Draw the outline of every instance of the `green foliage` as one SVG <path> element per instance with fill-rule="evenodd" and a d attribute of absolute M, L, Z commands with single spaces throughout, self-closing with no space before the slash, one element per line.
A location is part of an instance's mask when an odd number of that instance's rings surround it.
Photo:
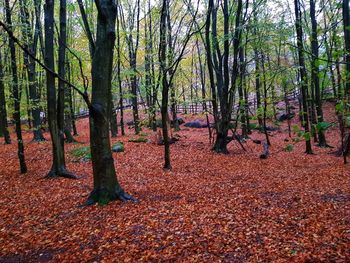
<path fill-rule="evenodd" d="M 315 127 L 318 133 L 319 132 L 323 132 L 330 128 L 331 127 L 335 126 L 335 124 L 334 123 L 324 122 L 320 122 L 316 124 Z"/>
<path fill-rule="evenodd" d="M 288 144 L 285 149 L 285 151 L 290 152 L 292 152 L 294 149 L 294 145 L 292 144 Z"/>
<path fill-rule="evenodd" d="M 292 125 L 292 129 L 293 133 L 297 134 L 298 133 L 300 132 L 300 127 L 296 124 L 294 125 Z"/>
<path fill-rule="evenodd" d="M 303 136 L 305 140 L 306 141 L 310 141 L 311 137 L 311 133 L 309 132 L 305 132 L 304 131 Z"/>
<path fill-rule="evenodd" d="M 292 141 L 296 142 L 296 143 L 301 141 L 300 137 L 296 137 L 292 139 L 294 140 Z"/>
<path fill-rule="evenodd" d="M 260 130 L 260 126 L 256 123 L 249 123 L 249 128 L 252 130 Z"/>
<path fill-rule="evenodd" d="M 236 123 L 234 122 L 230 122 L 228 126 L 229 129 L 235 129 L 236 127 Z"/>
<path fill-rule="evenodd" d="M 149 140 L 147 138 L 143 137 L 138 137 L 136 138 L 130 138 L 128 141 L 130 142 L 141 143 L 145 143 Z"/>
<path fill-rule="evenodd" d="M 343 114 L 346 108 L 346 103 L 343 101 L 339 101 L 336 105 L 335 110 L 336 108 L 336 113 L 339 114 Z"/>
<path fill-rule="evenodd" d="M 91 159 L 91 153 L 90 146 L 85 146 L 83 147 L 75 148 L 69 152 L 72 156 L 76 157 L 76 161 L 81 161 L 79 160 L 86 161 L 90 161 Z"/>
<path fill-rule="evenodd" d="M 260 106 L 262 107 L 258 107 L 256 110 L 257 119 L 258 118 L 262 118 L 264 114 L 263 115 L 264 111 L 264 107 Z"/>

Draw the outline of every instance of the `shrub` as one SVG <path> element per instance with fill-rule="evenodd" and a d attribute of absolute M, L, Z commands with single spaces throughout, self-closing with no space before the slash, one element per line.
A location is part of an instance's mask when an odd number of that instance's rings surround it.
<path fill-rule="evenodd" d="M 82 147 L 76 148 L 70 151 L 70 154 L 75 157 L 76 157 L 76 161 L 81 161 L 79 160 L 86 161 L 90 161 L 91 159 L 91 153 L 90 146 L 86 146 Z"/>

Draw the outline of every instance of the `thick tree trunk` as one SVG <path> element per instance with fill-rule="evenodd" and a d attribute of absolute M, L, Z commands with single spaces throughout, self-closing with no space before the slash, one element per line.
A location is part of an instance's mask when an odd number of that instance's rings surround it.
<path fill-rule="evenodd" d="M 221 120 L 221 121 L 218 125 L 218 129 L 217 129 L 215 142 L 213 148 L 213 150 L 217 153 L 229 154 L 227 147 L 229 141 L 228 140 L 228 121 Z"/>
<path fill-rule="evenodd" d="M 124 201 L 134 199 L 125 193 L 118 182 L 111 150 L 109 131 L 109 113 L 111 98 L 111 87 L 112 73 L 113 53 L 115 38 L 116 6 L 114 0 L 101 0 L 96 2 L 98 12 L 97 21 L 96 47 L 92 62 L 92 67 L 91 71 L 92 77 L 92 98 L 91 105 L 89 109 L 90 113 L 90 139 L 93 173 L 94 188 L 88 199 L 87 204 L 92 204 L 96 202 L 101 203 L 108 203 L 109 201 L 119 199 Z"/>
<path fill-rule="evenodd" d="M 21 93 L 19 89 L 18 80 L 17 68 L 16 61 L 16 55 L 15 44 L 13 38 L 9 37 L 9 43 L 11 58 L 12 80 L 12 95 L 14 99 L 14 107 L 13 118 L 15 122 L 15 127 L 17 139 L 18 149 L 17 154 L 19 159 L 20 167 L 20 173 L 27 173 L 27 168 L 25 160 L 24 151 L 24 146 L 22 136 L 21 124 L 20 113 L 20 107 Z M 10 7 L 9 0 L 5 0 L 6 21 L 10 30 L 12 31 L 12 20 Z"/>

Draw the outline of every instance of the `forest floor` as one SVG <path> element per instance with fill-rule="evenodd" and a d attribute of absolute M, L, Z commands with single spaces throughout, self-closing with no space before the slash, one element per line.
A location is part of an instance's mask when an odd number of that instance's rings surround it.
<path fill-rule="evenodd" d="M 152 143 L 139 143 L 127 142 L 134 130 L 127 129 L 127 136 L 113 138 L 112 142 L 123 141 L 125 145 L 125 153 L 113 153 L 119 181 L 124 189 L 138 199 L 138 203 L 116 201 L 103 206 L 80 207 L 86 200 L 92 188 L 92 173 L 91 162 L 77 162 L 71 154 L 67 153 L 68 169 L 81 177 L 77 180 L 61 179 L 44 179 L 51 165 L 51 142 L 35 143 L 30 141 L 32 137 L 28 131 L 24 134 L 26 160 L 30 171 L 25 175 L 20 175 L 16 153 L 16 144 L 0 145 L 0 262 L 161 262 L 320 262 L 350 262 L 350 166 L 343 164 L 342 158 L 330 154 L 339 146 L 339 131 L 337 127 L 330 128 L 326 134 L 328 141 L 335 149 L 314 147 L 314 155 L 304 155 L 305 142 L 287 142 L 286 122 L 279 131 L 272 132 L 269 158 L 265 160 L 258 159 L 263 147 L 248 140 L 244 145 L 247 151 L 243 151 L 235 141 L 229 145 L 230 155 L 213 154 L 208 143 L 208 130 L 181 127 L 180 140 L 171 146 L 172 172 L 163 171 L 163 147 Z M 88 145 L 88 118 L 78 121 L 79 136 L 75 138 L 85 144 L 71 144 L 66 146 L 67 152 L 72 149 Z M 336 122 L 333 106 L 327 102 L 325 108 L 326 120 Z M 263 139 L 264 135 L 254 130 L 251 139 Z M 188 116 L 185 120 L 204 119 L 203 116 Z M 295 144 L 292 152 L 284 151 L 288 144 Z M 143 129 L 150 139 L 153 135 L 150 130 Z M 299 123 L 296 116 L 292 123 Z"/>

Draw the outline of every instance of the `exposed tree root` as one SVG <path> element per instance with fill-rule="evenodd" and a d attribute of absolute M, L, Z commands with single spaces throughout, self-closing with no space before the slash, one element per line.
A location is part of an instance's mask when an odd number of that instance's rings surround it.
<path fill-rule="evenodd" d="M 331 148 L 331 149 L 335 147 L 328 144 L 323 145 L 317 144 L 318 147 L 323 148 Z"/>
<path fill-rule="evenodd" d="M 111 193 L 109 192 L 105 189 L 94 189 L 91 193 L 86 202 L 85 202 L 83 206 L 88 206 L 92 205 L 96 203 L 104 205 L 109 203 L 110 201 L 119 200 L 123 202 L 131 201 L 136 203 L 138 200 L 127 193 L 123 190 L 116 191 Z"/>
<path fill-rule="evenodd" d="M 46 178 L 54 178 L 61 177 L 69 179 L 78 179 L 77 176 L 70 172 L 65 169 L 58 169 L 60 170 L 55 169 L 51 169 L 49 173 L 47 174 Z"/>

